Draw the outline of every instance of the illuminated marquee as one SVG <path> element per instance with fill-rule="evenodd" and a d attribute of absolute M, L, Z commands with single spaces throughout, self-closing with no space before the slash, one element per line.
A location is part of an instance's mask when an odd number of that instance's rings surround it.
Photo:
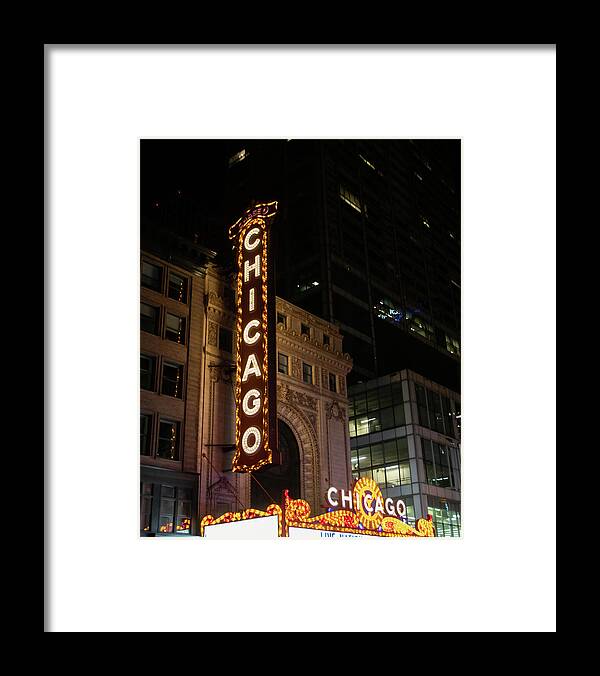
<path fill-rule="evenodd" d="M 239 472 L 252 472 L 267 464 L 280 464 L 280 458 L 277 449 L 277 430 L 274 362 L 275 358 L 274 314 L 275 310 L 273 284 L 270 268 L 269 225 L 277 210 L 277 202 L 256 205 L 249 209 L 229 230 L 229 239 L 237 239 L 237 319 L 236 411 L 236 449 L 231 470 Z"/>
<path fill-rule="evenodd" d="M 337 534 L 388 537 L 433 537 L 435 533 L 431 516 L 418 519 L 414 528 L 400 518 L 406 510 L 403 500 L 383 499 L 379 486 L 372 479 L 362 478 L 356 482 L 352 491 L 339 491 L 333 487 L 328 490 L 328 499 L 334 508 L 338 506 L 343 507 L 312 517 L 310 505 L 302 499 L 290 499 L 287 489 L 284 493 L 283 509 L 275 504 L 269 505 L 264 512 L 256 509 L 248 509 L 242 512 L 229 512 L 216 519 L 209 515 L 203 518 L 200 525 L 200 534 L 205 535 L 204 528 L 208 526 L 275 515 L 278 517 L 278 536 L 283 537 L 297 537 L 303 532 L 306 536 L 309 530 Z"/>
<path fill-rule="evenodd" d="M 328 500 L 333 510 L 323 514 L 311 517 L 309 504 L 303 500 L 291 500 L 286 491 L 284 508 L 285 534 L 289 536 L 289 528 L 301 528 L 352 534 L 391 537 L 433 537 L 434 527 L 430 517 L 418 519 L 415 529 L 400 518 L 407 512 L 403 500 L 384 499 L 380 489 L 374 480 L 364 477 L 356 482 L 352 491 L 339 490 L 331 486 L 327 493 Z"/>

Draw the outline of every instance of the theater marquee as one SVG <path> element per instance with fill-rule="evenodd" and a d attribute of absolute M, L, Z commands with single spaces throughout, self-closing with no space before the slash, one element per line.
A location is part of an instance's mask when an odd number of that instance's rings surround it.
<path fill-rule="evenodd" d="M 253 206 L 229 229 L 229 238 L 237 240 L 237 278 L 236 299 L 237 309 L 236 420 L 236 449 L 232 466 L 234 472 L 252 472 L 267 464 L 280 464 L 277 442 L 275 348 L 275 300 L 271 260 L 269 224 L 277 212 L 277 201 Z"/>
<path fill-rule="evenodd" d="M 331 507 L 328 512 L 312 516 L 310 504 L 301 499 L 292 499 L 286 489 L 282 506 L 271 504 L 263 511 L 251 508 L 240 512 L 228 512 L 217 518 L 207 514 L 200 522 L 200 535 L 206 537 L 233 539 L 240 537 L 256 538 L 285 537 L 299 539 L 328 539 L 346 537 L 434 537 L 435 531 L 431 516 L 418 519 L 414 527 L 405 521 L 406 506 L 401 499 L 384 499 L 379 486 L 371 479 L 365 477 L 356 481 L 351 491 L 329 487 L 327 498 Z M 235 527 L 227 526 L 236 523 Z"/>

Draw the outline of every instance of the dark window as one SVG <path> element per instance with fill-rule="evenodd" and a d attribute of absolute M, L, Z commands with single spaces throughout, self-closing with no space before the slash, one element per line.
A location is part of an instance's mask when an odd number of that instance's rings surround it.
<path fill-rule="evenodd" d="M 288 356 L 282 353 L 278 353 L 278 372 L 283 374 L 288 375 L 289 371 Z"/>
<path fill-rule="evenodd" d="M 158 334 L 158 326 L 159 308 L 149 305 L 145 303 L 141 303 L 140 310 L 140 324 L 141 330 L 154 334 Z"/>
<path fill-rule="evenodd" d="M 179 448 L 180 426 L 179 422 L 161 419 L 159 426 L 159 435 L 157 457 L 173 460 L 179 460 Z"/>
<path fill-rule="evenodd" d="M 185 318 L 176 316 L 168 313 L 166 315 L 165 338 L 180 344 L 185 344 Z"/>
<path fill-rule="evenodd" d="M 404 404 L 398 404 L 394 406 L 395 424 L 397 426 L 402 426 L 406 424 L 405 413 L 404 408 Z"/>
<path fill-rule="evenodd" d="M 151 429 L 152 415 L 142 414 L 140 416 L 140 451 L 141 455 L 151 455 Z"/>
<path fill-rule="evenodd" d="M 329 373 L 329 387 L 330 391 L 335 392 L 337 392 L 337 386 L 336 375 L 332 373 Z"/>
<path fill-rule="evenodd" d="M 189 534 L 191 531 L 191 515 L 192 511 L 191 494 L 191 489 L 180 487 L 177 490 L 176 512 L 175 519 L 175 528 L 177 533 L 184 534 Z"/>
<path fill-rule="evenodd" d="M 305 383 L 312 384 L 313 382 L 313 369 L 312 365 L 307 364 L 303 362 L 302 368 L 303 374 L 303 380 Z"/>
<path fill-rule="evenodd" d="M 310 337 L 310 327 L 307 325 L 302 323 L 301 326 L 301 335 L 305 335 Z"/>
<path fill-rule="evenodd" d="M 220 349 L 231 354 L 233 351 L 233 332 L 230 330 L 220 326 L 218 338 L 219 348 Z"/>
<path fill-rule="evenodd" d="M 425 390 L 422 386 L 416 384 L 415 387 L 418 411 L 419 424 L 424 427 L 430 427 L 429 420 L 426 395 Z"/>
<path fill-rule="evenodd" d="M 142 389 L 151 390 L 155 390 L 155 380 L 156 358 L 154 357 L 142 354 L 140 357 L 140 385 Z"/>
<path fill-rule="evenodd" d="M 173 299 L 182 303 L 187 303 L 187 287 L 188 283 L 187 279 L 171 272 L 169 276 L 168 296 Z"/>
<path fill-rule="evenodd" d="M 323 345 L 325 346 L 329 346 L 330 344 L 330 336 L 326 334 L 323 334 Z"/>
<path fill-rule="evenodd" d="M 146 261 L 142 261 L 141 272 L 141 282 L 142 286 L 161 292 L 162 288 L 162 267 L 150 263 Z"/>
<path fill-rule="evenodd" d="M 392 407 L 379 410 L 378 414 L 380 425 L 380 429 L 383 430 L 390 429 L 394 427 L 394 416 Z"/>
<path fill-rule="evenodd" d="M 151 527 L 152 498 L 153 492 L 153 484 L 151 483 L 142 482 L 141 487 L 140 523 L 140 531 L 149 531 Z"/>
<path fill-rule="evenodd" d="M 166 362 L 163 365 L 163 373 L 161 393 L 178 398 L 182 398 L 183 388 L 183 365 Z"/>
<path fill-rule="evenodd" d="M 176 499 L 175 494 L 176 490 L 174 486 L 162 485 L 161 488 L 160 507 L 159 524 L 159 533 L 173 533 L 174 528 L 175 506 Z"/>
<path fill-rule="evenodd" d="M 287 329 L 287 316 L 281 313 L 277 313 L 277 323 L 282 323 Z"/>

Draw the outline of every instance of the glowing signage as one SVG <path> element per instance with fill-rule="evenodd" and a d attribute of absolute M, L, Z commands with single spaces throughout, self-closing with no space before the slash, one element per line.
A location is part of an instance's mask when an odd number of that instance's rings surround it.
<path fill-rule="evenodd" d="M 271 251 L 269 245 L 269 225 L 277 210 L 277 202 L 254 205 L 229 230 L 229 239 L 237 239 L 237 319 L 236 410 L 236 449 L 231 470 L 239 472 L 252 472 L 267 464 L 280 464 L 280 458 L 277 448 L 276 396 L 275 389 L 275 302 L 273 290 L 273 276 L 270 272 Z"/>
<path fill-rule="evenodd" d="M 379 486 L 371 479 L 365 477 L 356 482 L 352 491 L 339 490 L 331 486 L 327 493 L 331 507 L 342 507 L 311 517 L 311 506 L 304 500 L 290 498 L 288 491 L 284 491 L 283 508 L 273 503 L 263 511 L 251 508 L 240 512 L 229 512 L 217 518 L 207 514 L 200 522 L 200 536 L 207 536 L 207 527 L 235 523 L 252 519 L 260 519 L 252 529 L 238 527 L 241 538 L 260 538 L 274 536 L 301 539 L 336 539 L 355 536 L 404 537 L 434 537 L 435 531 L 431 516 L 418 519 L 414 527 L 399 518 L 407 511 L 403 500 L 383 499 Z M 235 528 L 210 530 L 210 537 L 238 538 Z M 275 519 L 268 520 L 264 517 L 277 517 L 277 529 L 274 528 Z"/>
<path fill-rule="evenodd" d="M 370 478 L 364 477 L 356 482 L 352 491 L 339 490 L 331 486 L 327 492 L 328 503 L 335 509 L 326 513 L 311 517 L 309 504 L 303 500 L 292 500 L 286 492 L 284 510 L 286 535 L 299 536 L 295 529 L 304 528 L 346 534 L 371 535 L 389 537 L 433 537 L 434 528 L 430 517 L 418 519 L 415 529 L 400 518 L 406 514 L 406 504 L 400 499 L 384 499 L 378 484 Z"/>

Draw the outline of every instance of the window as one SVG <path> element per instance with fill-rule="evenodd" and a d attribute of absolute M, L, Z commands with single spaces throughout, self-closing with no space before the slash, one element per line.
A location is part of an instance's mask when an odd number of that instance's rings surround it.
<path fill-rule="evenodd" d="M 246 149 L 242 149 L 237 153 L 230 158 L 229 161 L 229 167 L 230 167 L 247 158 L 249 155 L 248 151 Z"/>
<path fill-rule="evenodd" d="M 140 326 L 142 330 L 156 335 L 158 332 L 158 326 L 159 308 L 149 305 L 145 303 L 141 303 L 140 308 Z"/>
<path fill-rule="evenodd" d="M 142 261 L 141 272 L 141 282 L 142 286 L 161 292 L 162 288 L 162 267 L 150 263 L 146 261 Z"/>
<path fill-rule="evenodd" d="M 233 351 L 233 332 L 230 330 L 223 327 L 219 326 L 218 343 L 219 349 L 231 354 Z"/>
<path fill-rule="evenodd" d="M 307 364 L 303 362 L 302 367 L 303 379 L 304 383 L 313 384 L 313 369 L 312 365 Z"/>
<path fill-rule="evenodd" d="M 389 488 L 394 488 L 411 482 L 410 466 L 408 461 L 404 460 L 404 447 L 407 443 L 407 438 L 400 438 L 365 446 L 352 450 L 351 460 L 353 473 L 360 472 L 360 476 L 371 476 L 379 485 L 383 491 Z"/>
<path fill-rule="evenodd" d="M 323 345 L 325 346 L 329 346 L 330 344 L 330 336 L 326 334 L 323 334 Z"/>
<path fill-rule="evenodd" d="M 159 432 L 157 456 L 161 458 L 172 460 L 179 460 L 179 450 L 180 422 L 161 419 L 159 426 Z"/>
<path fill-rule="evenodd" d="M 141 487 L 140 521 L 140 530 L 146 532 L 150 530 L 151 526 L 152 499 L 153 493 L 153 483 L 142 482 Z"/>
<path fill-rule="evenodd" d="M 459 489 L 460 471 L 450 459 L 450 447 L 438 444 L 429 440 L 422 439 L 423 457 L 426 473 L 426 480 L 430 485 Z"/>
<path fill-rule="evenodd" d="M 170 396 L 178 398 L 182 398 L 183 388 L 183 365 L 166 362 L 163 365 L 163 372 L 161 393 Z"/>
<path fill-rule="evenodd" d="M 436 537 L 459 537 L 461 528 L 460 508 L 460 504 L 446 499 L 428 495 L 427 497 L 428 507 L 428 514 L 431 515 L 435 530 Z"/>
<path fill-rule="evenodd" d="M 192 515 L 193 489 L 189 485 L 183 486 L 174 480 L 173 484 L 165 484 L 146 482 L 142 482 L 141 487 L 140 529 L 143 534 L 155 533 L 157 535 L 192 535 Z"/>
<path fill-rule="evenodd" d="M 155 357 L 142 354 L 140 357 L 140 385 L 142 389 L 151 390 L 155 390 L 155 381 L 156 361 Z"/>
<path fill-rule="evenodd" d="M 428 413 L 426 396 L 425 392 L 425 388 L 420 385 L 415 384 L 415 388 L 418 412 L 418 417 L 420 426 L 429 427 L 429 417 Z"/>
<path fill-rule="evenodd" d="M 170 533 L 189 534 L 191 531 L 191 489 L 166 485 L 162 485 L 161 490 L 159 528 L 159 533 Z"/>
<path fill-rule="evenodd" d="M 187 303 L 187 279 L 180 276 L 172 272 L 171 272 L 169 276 L 168 297 L 182 303 Z"/>
<path fill-rule="evenodd" d="M 140 455 L 151 455 L 151 438 L 152 416 L 147 414 L 140 414 Z"/>
<path fill-rule="evenodd" d="M 333 392 L 337 392 L 337 384 L 336 375 L 332 373 L 328 373 L 329 385 L 329 390 Z"/>
<path fill-rule="evenodd" d="M 166 315 L 165 338 L 180 344 L 185 344 L 185 318 L 180 317 L 167 313 Z"/>
<path fill-rule="evenodd" d="M 303 323 L 301 325 L 301 335 L 310 337 L 310 327 L 307 325 Z"/>
<path fill-rule="evenodd" d="M 360 200 L 354 195 L 346 188 L 340 184 L 340 195 L 341 199 L 358 212 L 362 212 L 361 207 Z"/>
<path fill-rule="evenodd" d="M 289 374 L 289 360 L 287 355 L 278 352 L 278 372 L 287 375 Z"/>
<path fill-rule="evenodd" d="M 460 346 L 459 341 L 447 335 L 445 337 L 446 343 L 446 347 L 447 351 L 460 357 Z"/>
<path fill-rule="evenodd" d="M 286 329 L 287 327 L 287 316 L 283 314 L 278 312 L 277 315 L 277 321 L 278 325 L 279 323 L 283 324 Z"/>

